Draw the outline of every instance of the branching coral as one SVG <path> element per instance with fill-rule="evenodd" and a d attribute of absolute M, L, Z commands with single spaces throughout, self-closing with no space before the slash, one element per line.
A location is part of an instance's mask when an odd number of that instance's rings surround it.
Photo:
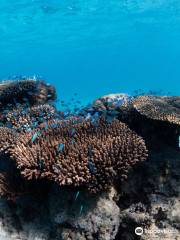
<path fill-rule="evenodd" d="M 21 173 L 25 178 L 30 179 L 46 178 L 55 181 L 60 185 L 85 186 L 92 192 L 107 189 L 112 182 L 119 176 L 126 177 L 129 168 L 138 162 L 145 160 L 147 156 L 147 151 L 143 139 L 130 130 L 126 125 L 115 119 L 110 125 L 102 119 L 95 122 L 89 121 L 79 121 L 73 120 L 54 122 L 48 122 L 46 129 L 43 123 L 36 131 L 20 134 L 20 135 L 15 144 L 12 144 L 9 152 L 11 156 L 15 161 Z"/>
<path fill-rule="evenodd" d="M 58 117 L 58 114 L 55 108 L 51 105 L 47 104 L 42 104 L 44 105 L 36 105 L 32 107 L 27 108 L 22 105 L 18 108 L 15 108 L 7 113 L 7 114 L 2 116 L 1 118 L 1 122 L 5 124 L 6 126 L 10 126 L 10 127 L 19 131 L 26 130 L 24 131 L 29 131 L 45 121 Z"/>
<path fill-rule="evenodd" d="M 17 137 L 17 133 L 11 129 L 9 128 L 4 127 L 0 127 L 0 152 L 2 152 L 8 149 L 13 142 L 15 141 Z"/>
<path fill-rule="evenodd" d="M 64 119 L 54 106 L 50 105 L 49 100 L 54 100 L 56 96 L 54 88 L 46 84 L 42 81 L 38 81 L 33 79 L 26 79 L 15 81 L 7 81 L 0 84 L 0 119 L 2 127 L 0 129 L 0 153 L 3 157 L 0 162 L 0 166 L 4 164 L 9 164 L 8 168 L 0 168 L 0 195 L 4 196 L 8 198 L 13 198 L 29 191 L 29 188 L 31 180 L 37 184 L 40 179 L 43 179 L 54 182 L 61 186 L 83 187 L 87 189 L 91 192 L 96 192 L 107 189 L 117 178 L 124 178 L 128 175 L 128 170 L 136 163 L 143 161 L 147 158 L 147 151 L 144 140 L 132 131 L 123 123 L 117 120 L 108 123 L 106 120 L 96 113 L 93 118 L 85 118 L 70 116 Z M 119 107 L 124 106 L 129 100 L 125 95 L 121 95 L 116 99 Z M 1 161 L 5 157 L 5 162 Z"/>

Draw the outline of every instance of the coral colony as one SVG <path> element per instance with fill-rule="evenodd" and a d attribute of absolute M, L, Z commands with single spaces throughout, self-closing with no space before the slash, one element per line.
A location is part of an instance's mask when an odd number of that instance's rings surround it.
<path fill-rule="evenodd" d="M 143 161 L 147 158 L 147 151 L 144 140 L 134 132 L 129 129 L 125 124 L 115 119 L 110 123 L 96 112 L 93 117 L 90 113 L 85 116 L 69 114 L 63 114 L 56 109 L 53 103 L 56 99 L 56 92 L 54 88 L 40 80 L 28 78 L 19 80 L 5 81 L 0 84 L 0 109 L 1 113 L 0 118 L 1 125 L 0 129 L 1 171 L 0 176 L 1 196 L 12 199 L 29 191 L 29 186 L 32 180 L 37 182 L 41 179 L 56 183 L 61 186 L 70 186 L 84 188 L 94 193 L 108 189 L 113 182 L 120 177 L 125 179 L 129 168 L 138 162 Z M 78 190 L 76 200 L 80 192 Z"/>
<path fill-rule="evenodd" d="M 80 110 L 78 114 L 68 114 L 58 111 L 55 106 L 56 94 L 55 88 L 41 80 L 26 78 L 19 80 L 4 81 L 0 85 L 0 152 L 1 156 L 0 173 L 0 195 L 9 199 L 15 199 L 19 196 L 30 191 L 32 180 L 34 185 L 43 180 L 63 186 L 70 186 L 78 189 L 75 200 L 79 197 L 79 189 L 85 189 L 92 193 L 96 193 L 106 190 L 119 179 L 123 179 L 127 177 L 129 169 L 136 164 L 147 159 L 147 150 L 144 139 L 134 131 L 129 128 L 127 124 L 115 118 L 117 111 L 121 113 L 122 119 L 127 119 L 128 113 L 135 110 L 143 115 L 150 113 L 151 118 L 165 119 L 167 121 L 174 123 L 179 124 L 179 112 L 162 114 L 158 107 L 161 99 L 144 96 L 134 99 L 127 95 L 123 94 L 112 97 L 109 96 L 96 100 L 92 106 Z M 165 102 L 166 105 L 171 104 L 171 99 L 167 98 Z"/>

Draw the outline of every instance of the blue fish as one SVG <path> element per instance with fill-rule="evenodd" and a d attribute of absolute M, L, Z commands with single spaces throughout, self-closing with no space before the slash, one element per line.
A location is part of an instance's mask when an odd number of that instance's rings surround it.
<path fill-rule="evenodd" d="M 87 120 L 91 118 L 91 114 L 89 113 L 88 113 L 85 119 Z"/>
<path fill-rule="evenodd" d="M 28 102 L 28 99 L 24 97 L 23 99 L 22 97 L 23 101 Z"/>
<path fill-rule="evenodd" d="M 79 214 L 82 214 L 83 209 L 83 205 L 80 206 L 80 210 Z"/>
<path fill-rule="evenodd" d="M 26 131 L 29 132 L 32 130 L 29 126 L 27 129 L 26 127 Z"/>
<path fill-rule="evenodd" d="M 94 163 L 92 161 L 88 161 L 88 167 L 91 173 L 94 174 L 98 171 L 97 170 Z"/>
<path fill-rule="evenodd" d="M 58 152 L 63 150 L 64 148 L 64 144 L 60 143 L 62 144 L 58 144 L 57 151 L 58 149 Z"/>
<path fill-rule="evenodd" d="M 12 128 L 12 124 L 11 123 L 7 123 L 6 125 L 8 128 Z"/>
<path fill-rule="evenodd" d="M 98 112 L 94 112 L 96 113 L 92 116 L 95 118 L 99 118 L 99 113 Z"/>
<path fill-rule="evenodd" d="M 52 124 L 51 126 L 52 128 L 56 128 L 57 126 L 57 124 Z"/>
<path fill-rule="evenodd" d="M 45 126 L 45 130 L 49 129 L 48 128 L 48 125 L 46 121 Z"/>
<path fill-rule="evenodd" d="M 24 115 L 27 113 L 27 109 L 25 109 L 22 111 L 22 115 L 23 113 Z"/>
<path fill-rule="evenodd" d="M 75 196 L 75 201 L 76 201 L 80 193 L 80 191 L 77 191 L 76 195 Z"/>
<path fill-rule="evenodd" d="M 76 132 L 74 128 L 73 127 L 70 131 L 71 136 L 73 136 L 75 133 Z"/>
<path fill-rule="evenodd" d="M 33 92 L 31 91 L 30 90 L 27 94 L 31 96 L 33 95 Z"/>
<path fill-rule="evenodd" d="M 32 143 L 36 140 L 40 133 L 41 132 L 38 132 L 34 133 L 34 135 L 32 137 L 31 141 Z"/>
<path fill-rule="evenodd" d="M 38 123 L 37 121 L 33 123 L 34 128 L 35 127 L 39 124 Z"/>
<path fill-rule="evenodd" d="M 38 160 L 37 164 L 38 162 L 38 168 L 41 170 L 43 170 L 44 166 L 44 161 L 42 160 Z"/>

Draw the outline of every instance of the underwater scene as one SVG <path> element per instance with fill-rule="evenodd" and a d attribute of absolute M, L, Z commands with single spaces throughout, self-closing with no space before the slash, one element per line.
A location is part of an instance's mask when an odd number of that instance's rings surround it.
<path fill-rule="evenodd" d="M 180 70 L 180 2 L 176 0 L 169 1 L 161 0 L 114 0 L 110 1 L 94 0 L 89 1 L 75 0 L 0 0 L 0 240 L 157 240 L 180 240 Z"/>

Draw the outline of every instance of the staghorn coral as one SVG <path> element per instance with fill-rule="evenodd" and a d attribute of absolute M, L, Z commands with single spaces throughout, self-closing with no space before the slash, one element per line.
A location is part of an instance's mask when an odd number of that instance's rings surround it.
<path fill-rule="evenodd" d="M 146 116 L 148 118 L 156 120 L 160 120 L 165 121 L 179 125 L 180 125 L 180 97 L 175 97 L 161 96 L 163 97 L 157 96 L 141 96 L 134 99 L 133 104 L 134 108 L 141 114 Z"/>
<path fill-rule="evenodd" d="M 0 105 L 1 109 L 8 105 L 8 104 L 15 105 L 18 103 L 37 104 L 42 104 L 50 100 L 55 100 L 56 98 L 56 92 L 54 88 L 54 87 L 43 82 L 43 81 L 31 79 L 30 78 L 28 79 L 23 80 L 19 80 L 13 81 L 15 80 L 10 80 L 4 81 L 0 83 Z"/>
<path fill-rule="evenodd" d="M 18 108 L 15 108 L 7 113 L 7 114 L 2 116 L 1 118 L 1 122 L 5 124 L 6 126 L 10 126 L 10 127 L 19 131 L 25 130 L 26 131 L 30 131 L 41 123 L 48 120 L 59 117 L 58 116 L 58 114 L 54 106 L 48 104 L 45 104 L 41 105 L 36 105 L 32 107 L 27 108 L 22 105 Z"/>
<path fill-rule="evenodd" d="M 124 124 L 117 120 L 115 120 L 110 124 L 102 119 L 100 119 L 95 122 L 88 120 L 82 120 L 73 119 L 65 121 L 52 121 L 48 122 L 46 128 L 44 124 L 40 125 L 36 131 L 21 133 L 14 144 L 13 143 L 8 151 L 12 159 L 14 159 L 22 175 L 28 180 L 33 179 L 44 178 L 55 181 L 61 186 L 65 185 L 78 186 L 86 186 L 90 192 L 96 192 L 107 189 L 114 181 L 118 177 L 126 178 L 129 168 L 140 161 L 144 161 L 147 157 L 147 150 L 143 139 L 137 135 Z"/>
<path fill-rule="evenodd" d="M 6 127 L 0 127 L 0 153 L 7 150 L 10 146 L 16 139 L 17 137 L 17 133 L 11 129 Z"/>

